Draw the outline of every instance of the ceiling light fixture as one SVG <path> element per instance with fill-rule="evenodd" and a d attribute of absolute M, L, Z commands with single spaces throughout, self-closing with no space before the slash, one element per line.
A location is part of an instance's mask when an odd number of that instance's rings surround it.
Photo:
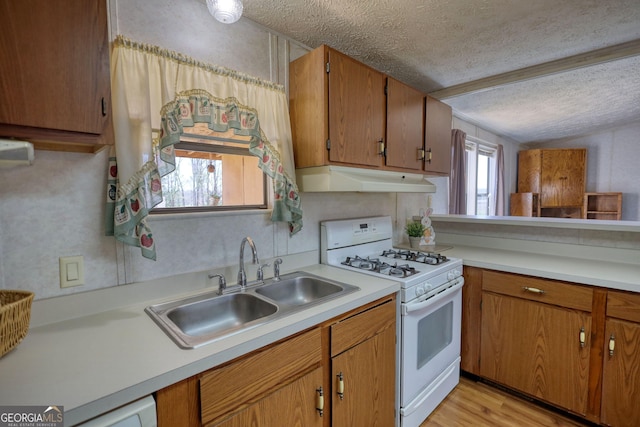
<path fill-rule="evenodd" d="M 241 17 L 243 10 L 242 0 L 206 0 L 207 6 L 209 11 L 214 18 L 222 23 L 229 24 L 236 22 Z"/>

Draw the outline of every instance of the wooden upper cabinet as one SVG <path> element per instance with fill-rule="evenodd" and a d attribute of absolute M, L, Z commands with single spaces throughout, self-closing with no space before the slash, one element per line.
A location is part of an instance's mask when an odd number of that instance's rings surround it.
<path fill-rule="evenodd" d="M 566 149 L 561 150 L 542 150 L 541 191 L 541 205 L 545 207 L 582 206 L 586 182 L 586 149 Z"/>
<path fill-rule="evenodd" d="M 0 136 L 13 136 L 37 142 L 46 141 L 86 144 L 100 144 L 111 143 L 102 139 L 110 120 L 110 81 L 106 0 L 66 0 L 63 7 L 57 2 L 30 0 L 0 0 L 0 88 L 2 99 L 0 106 Z"/>
<path fill-rule="evenodd" d="M 385 99 L 384 95 L 385 79 L 383 74 L 339 52 L 329 49 L 328 53 L 329 63 L 329 133 L 330 141 L 329 158 L 331 162 L 358 164 L 369 166 L 382 166 L 380 143 L 384 141 L 385 129 Z"/>
<path fill-rule="evenodd" d="M 426 155 L 424 171 L 439 175 L 449 175 L 451 170 L 451 135 L 452 113 L 451 107 L 434 98 L 427 96 L 426 101 L 425 130 L 425 145 Z"/>
<path fill-rule="evenodd" d="M 517 186 L 518 193 L 540 193 L 541 156 L 541 150 L 527 150 L 518 152 L 518 163 Z"/>
<path fill-rule="evenodd" d="M 387 80 L 387 123 L 386 154 L 385 159 L 387 166 L 421 171 L 423 167 L 424 149 L 424 94 L 390 77 Z"/>
<path fill-rule="evenodd" d="M 385 75 L 345 55 L 326 46 L 322 46 L 292 62 L 290 66 L 290 109 L 295 162 L 297 168 L 335 164 L 371 167 L 383 167 L 383 158 L 380 147 L 385 135 Z"/>
<path fill-rule="evenodd" d="M 541 216 L 563 216 L 581 218 L 582 214 L 584 196 L 586 185 L 586 172 L 587 150 L 579 147 L 579 149 L 537 149 L 518 152 L 518 193 L 539 193 L 539 206 L 541 210 Z"/>

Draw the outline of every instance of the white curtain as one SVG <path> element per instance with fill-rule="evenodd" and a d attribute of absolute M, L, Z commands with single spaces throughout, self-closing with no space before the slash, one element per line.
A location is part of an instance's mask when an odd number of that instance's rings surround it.
<path fill-rule="evenodd" d="M 210 129 L 221 131 L 233 129 L 236 134 L 251 136 L 249 151 L 260 159 L 259 167 L 274 180 L 274 201 L 272 221 L 288 221 L 292 235 L 302 228 L 302 212 L 295 178 L 287 97 L 282 86 L 217 66 L 201 63 L 183 55 L 156 47 L 134 42 L 119 35 L 114 42 L 112 57 L 112 103 L 115 138 L 115 152 L 110 160 L 106 225 L 108 234 L 127 244 L 140 247 L 144 258 L 156 259 L 155 242 L 145 219 L 150 209 L 162 201 L 160 178 L 174 169 L 175 159 L 172 145 L 178 142 L 182 131 L 195 123 L 207 123 Z M 160 129 L 160 135 L 154 139 L 153 129 Z"/>

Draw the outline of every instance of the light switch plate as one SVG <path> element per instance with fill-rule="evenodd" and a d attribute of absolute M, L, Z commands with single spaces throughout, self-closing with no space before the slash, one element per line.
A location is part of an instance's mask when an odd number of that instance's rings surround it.
<path fill-rule="evenodd" d="M 60 271 L 60 287 L 63 288 L 84 285 L 84 273 L 83 256 L 74 256 L 70 257 L 59 257 Z"/>

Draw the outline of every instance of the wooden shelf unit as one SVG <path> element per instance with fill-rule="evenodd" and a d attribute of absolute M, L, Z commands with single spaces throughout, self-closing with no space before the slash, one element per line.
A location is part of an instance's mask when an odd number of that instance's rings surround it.
<path fill-rule="evenodd" d="M 622 198 L 622 193 L 618 192 L 607 192 L 605 193 L 585 193 L 584 197 L 583 218 L 588 219 L 615 220 L 621 220 Z"/>

